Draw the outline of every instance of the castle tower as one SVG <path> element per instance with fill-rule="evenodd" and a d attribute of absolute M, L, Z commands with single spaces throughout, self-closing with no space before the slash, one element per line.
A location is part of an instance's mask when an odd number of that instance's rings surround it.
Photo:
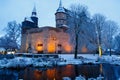
<path fill-rule="evenodd" d="M 34 6 L 31 17 L 26 17 L 22 23 L 22 34 L 21 38 L 22 36 L 21 41 L 21 52 L 26 52 L 28 46 L 27 39 L 28 41 L 27 37 L 28 35 L 27 30 L 33 29 L 34 28 L 38 28 L 38 19 L 36 9 L 36 7 Z"/>
<path fill-rule="evenodd" d="M 60 0 L 59 6 L 55 14 L 56 26 L 57 27 L 61 27 L 62 25 L 66 25 L 67 23 L 66 19 L 67 21 L 67 17 L 64 7 L 62 5 L 62 1 Z"/>
<path fill-rule="evenodd" d="M 38 19 L 36 9 L 36 7 L 34 6 L 31 17 L 25 17 L 24 21 L 22 23 L 22 34 L 25 33 L 26 33 L 26 31 L 32 28 L 38 28 Z"/>
<path fill-rule="evenodd" d="M 32 19 L 34 21 L 35 25 L 35 27 L 38 27 L 38 19 L 36 9 L 35 5 L 32 12 L 31 20 Z"/>

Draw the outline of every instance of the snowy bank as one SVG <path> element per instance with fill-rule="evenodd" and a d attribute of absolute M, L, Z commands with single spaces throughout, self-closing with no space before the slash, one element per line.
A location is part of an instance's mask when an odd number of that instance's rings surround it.
<path fill-rule="evenodd" d="M 111 56 L 108 55 L 106 56 L 99 57 L 99 62 L 103 63 L 107 63 L 116 65 L 120 65 L 120 56 L 116 55 L 113 55 Z"/>
<path fill-rule="evenodd" d="M 74 59 L 74 54 L 58 54 L 58 58 L 50 57 L 36 57 L 38 58 L 32 57 L 23 57 L 25 56 L 21 57 L 15 57 L 11 59 L 7 59 L 7 58 L 0 59 L 0 68 L 21 68 L 30 67 L 28 66 L 33 67 L 49 67 L 58 66 L 71 64 L 75 65 L 82 64 L 94 64 L 107 63 L 111 64 L 120 65 L 120 56 L 112 55 L 113 56 L 108 56 L 104 55 L 101 57 L 97 56 L 99 55 L 87 54 L 78 54 L 78 58 L 76 59 Z"/>
<path fill-rule="evenodd" d="M 89 64 L 89 63 L 96 64 L 100 62 L 97 62 L 99 56 L 98 55 L 88 54 L 78 54 L 78 58 L 76 59 L 74 59 L 74 54 L 62 54 L 60 55 L 59 53 L 59 57 L 67 61 L 66 62 L 66 63 L 64 61 L 65 64 Z M 62 63 L 63 63 L 63 62 L 62 62 Z"/>
<path fill-rule="evenodd" d="M 100 75 L 96 78 L 89 78 L 87 79 L 80 75 L 76 77 L 75 76 L 75 80 L 103 80 L 104 78 L 104 77 Z M 69 77 L 63 77 L 63 80 L 71 80 L 71 78 Z"/>
<path fill-rule="evenodd" d="M 58 56 L 60 56 L 60 57 L 66 60 L 66 63 L 71 64 L 69 63 L 73 64 L 71 63 L 76 64 L 94 64 L 107 63 L 116 65 L 120 65 L 120 56 L 116 55 L 108 56 L 110 55 L 102 55 L 100 58 L 99 55 L 95 54 L 97 55 L 89 54 L 78 54 L 78 59 L 74 59 L 74 54 L 63 54 Z"/>

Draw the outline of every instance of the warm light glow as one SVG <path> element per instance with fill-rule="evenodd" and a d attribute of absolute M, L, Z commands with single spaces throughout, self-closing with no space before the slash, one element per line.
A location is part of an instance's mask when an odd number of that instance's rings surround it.
<path fill-rule="evenodd" d="M 65 51 L 67 52 L 71 52 L 72 48 L 68 43 L 65 47 Z"/>
<path fill-rule="evenodd" d="M 37 49 L 37 51 L 43 51 L 43 46 L 38 46 Z"/>
<path fill-rule="evenodd" d="M 50 69 L 46 71 L 47 77 L 51 80 L 55 80 L 56 69 Z"/>
<path fill-rule="evenodd" d="M 37 80 L 43 77 L 41 76 L 42 74 L 42 72 L 38 70 L 35 70 L 34 73 L 35 79 Z"/>
<path fill-rule="evenodd" d="M 36 50 L 39 51 L 43 51 L 43 46 L 42 42 L 37 42 L 36 45 Z"/>
<path fill-rule="evenodd" d="M 100 73 L 104 72 L 103 71 L 103 68 L 101 63 L 100 65 Z"/>
<path fill-rule="evenodd" d="M 55 52 L 56 47 L 55 49 L 55 43 L 53 42 L 49 42 L 47 48 L 48 46 L 48 52 L 51 53 Z"/>
<path fill-rule="evenodd" d="M 83 53 L 87 52 L 87 50 L 86 46 L 84 46 L 83 45 L 82 50 Z"/>
<path fill-rule="evenodd" d="M 100 45 L 98 46 L 99 48 L 99 55 L 101 58 L 102 54 L 102 50 Z"/>
<path fill-rule="evenodd" d="M 67 65 L 64 69 L 63 73 L 62 74 L 67 76 L 71 76 L 74 75 L 74 66 L 71 65 Z"/>

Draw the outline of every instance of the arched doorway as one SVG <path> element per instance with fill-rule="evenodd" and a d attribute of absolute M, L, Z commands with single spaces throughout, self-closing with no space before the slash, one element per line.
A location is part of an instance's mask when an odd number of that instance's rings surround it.
<path fill-rule="evenodd" d="M 56 53 L 57 49 L 56 47 L 57 45 L 57 38 L 56 37 L 52 35 L 50 38 L 50 39 L 47 46 L 48 53 Z"/>
<path fill-rule="evenodd" d="M 56 48 L 55 43 L 51 42 L 48 43 L 48 47 L 47 50 L 48 48 L 48 53 L 55 53 L 56 52 Z"/>
<path fill-rule="evenodd" d="M 37 50 L 38 54 L 43 53 L 43 44 L 37 44 Z"/>

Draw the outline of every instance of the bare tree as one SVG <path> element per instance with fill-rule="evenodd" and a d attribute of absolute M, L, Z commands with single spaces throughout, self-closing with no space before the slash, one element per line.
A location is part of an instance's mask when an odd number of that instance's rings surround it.
<path fill-rule="evenodd" d="M 75 52 L 74 55 L 75 53 L 74 58 L 77 58 L 78 50 L 78 45 L 80 38 L 79 40 L 79 35 L 83 33 L 84 33 L 84 32 L 81 26 L 87 21 L 88 14 L 87 9 L 87 7 L 82 6 L 78 4 L 79 5 L 74 4 L 72 5 L 71 5 L 70 9 L 70 13 L 72 21 L 71 20 L 72 25 L 73 25 L 71 29 L 72 33 L 75 43 L 75 48 L 74 46 L 75 50 L 74 48 Z"/>
<path fill-rule="evenodd" d="M 0 40 L 0 46 L 6 49 L 7 50 L 11 47 L 10 44 L 11 41 L 9 37 L 5 35 L 6 36 L 1 37 Z"/>
<path fill-rule="evenodd" d="M 105 46 L 106 46 L 108 50 L 109 48 L 110 54 L 111 57 L 111 51 L 113 39 L 115 34 L 117 33 L 118 27 L 117 23 L 116 23 L 113 21 L 109 20 L 105 22 L 105 25 L 103 33 L 104 33 L 104 38 L 103 36 Z"/>
<path fill-rule="evenodd" d="M 115 38 L 117 47 L 117 51 L 120 52 L 120 32 Z"/>
<path fill-rule="evenodd" d="M 103 15 L 99 14 L 95 14 L 92 19 L 93 19 L 94 24 L 95 26 L 97 38 L 97 42 L 98 46 L 99 56 L 103 55 L 102 54 L 102 46 L 101 48 L 102 42 L 102 34 L 105 22 L 105 17 Z"/>
<path fill-rule="evenodd" d="M 17 49 L 19 46 L 20 39 L 21 37 L 20 38 L 21 32 L 21 25 L 19 24 L 15 21 L 10 21 L 12 22 L 8 22 L 8 24 L 6 28 L 5 27 L 6 33 L 5 37 L 6 36 L 5 38 L 10 38 L 8 40 L 10 41 L 8 41 L 10 46 L 11 46 L 12 49 Z"/>

